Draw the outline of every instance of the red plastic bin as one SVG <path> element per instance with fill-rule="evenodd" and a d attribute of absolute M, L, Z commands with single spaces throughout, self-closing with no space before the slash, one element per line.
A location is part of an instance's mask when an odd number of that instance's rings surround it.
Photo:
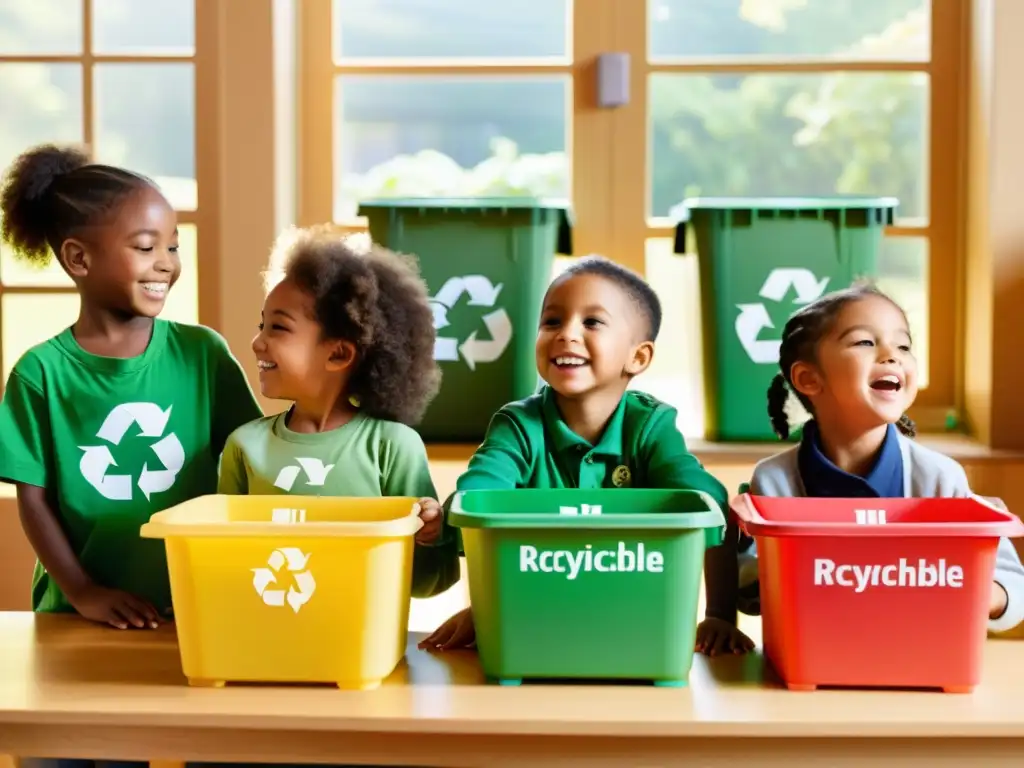
<path fill-rule="evenodd" d="M 1024 535 L 1024 526 L 1018 518 L 977 498 L 921 499 L 847 499 L 762 497 L 745 494 L 732 501 L 741 528 L 757 542 L 764 654 L 790 690 L 813 690 L 819 687 L 939 688 L 947 692 L 970 692 L 979 684 L 998 539 Z"/>

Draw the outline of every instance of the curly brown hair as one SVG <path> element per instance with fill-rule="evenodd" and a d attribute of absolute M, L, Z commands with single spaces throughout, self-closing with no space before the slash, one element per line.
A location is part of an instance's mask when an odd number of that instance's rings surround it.
<path fill-rule="evenodd" d="M 356 366 L 348 382 L 348 396 L 358 398 L 360 409 L 372 417 L 413 425 L 419 422 L 427 406 L 440 389 L 441 370 L 434 360 L 435 329 L 427 289 L 414 259 L 371 244 L 364 249 L 330 225 L 285 231 L 275 246 L 267 276 L 268 286 L 280 279 L 289 279 L 313 299 L 315 319 L 321 326 L 324 339 L 343 339 L 357 346 Z"/>

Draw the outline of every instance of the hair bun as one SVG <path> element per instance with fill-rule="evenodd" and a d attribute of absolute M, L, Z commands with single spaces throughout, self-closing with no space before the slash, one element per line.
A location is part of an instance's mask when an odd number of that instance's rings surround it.
<path fill-rule="evenodd" d="M 27 150 L 17 157 L 6 171 L 0 184 L 0 214 L 2 221 L 0 228 L 0 239 L 10 245 L 20 258 L 44 267 L 51 259 L 46 236 L 51 218 L 51 210 L 43 202 L 46 194 L 60 177 L 90 164 L 92 160 L 87 149 L 79 146 L 60 146 L 53 144 L 44 144 Z"/>
<path fill-rule="evenodd" d="M 44 144 L 28 150 L 20 155 L 12 164 L 7 173 L 4 187 L 5 191 L 10 187 L 17 187 L 20 192 L 19 197 L 26 201 L 36 201 L 42 198 L 58 178 L 91 163 L 90 153 L 83 147 L 71 145 L 61 146 L 54 144 Z"/>

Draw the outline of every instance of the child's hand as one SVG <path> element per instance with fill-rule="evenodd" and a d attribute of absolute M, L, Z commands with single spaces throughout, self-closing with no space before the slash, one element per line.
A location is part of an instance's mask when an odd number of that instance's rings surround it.
<path fill-rule="evenodd" d="M 431 635 L 419 643 L 419 648 L 426 649 L 448 650 L 466 648 L 471 648 L 475 646 L 475 629 L 473 621 L 471 608 L 467 608 L 451 617 Z"/>
<path fill-rule="evenodd" d="M 443 512 L 441 506 L 437 500 L 429 498 L 423 498 L 418 501 L 419 513 L 419 518 L 423 521 L 423 525 L 416 535 L 414 540 L 419 544 L 431 544 L 435 542 L 441 533 L 443 522 Z"/>
<path fill-rule="evenodd" d="M 695 650 L 710 656 L 720 655 L 724 653 L 743 654 L 754 649 L 754 642 L 733 624 L 718 618 L 708 617 L 701 622 L 697 628 Z"/>
<path fill-rule="evenodd" d="M 158 612 L 148 602 L 123 591 L 93 585 L 68 600 L 79 614 L 89 620 L 110 625 L 119 629 L 127 629 L 131 627 L 156 629 L 159 625 Z"/>
<path fill-rule="evenodd" d="M 1001 617 L 1005 611 L 1008 603 L 1008 596 L 1004 587 L 997 582 L 992 582 L 989 617 L 993 619 Z"/>

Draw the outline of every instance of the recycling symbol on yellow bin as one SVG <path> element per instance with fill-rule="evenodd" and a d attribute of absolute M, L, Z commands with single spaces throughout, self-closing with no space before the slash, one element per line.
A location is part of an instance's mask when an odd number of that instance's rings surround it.
<path fill-rule="evenodd" d="M 262 599 L 263 603 L 269 606 L 282 607 L 287 603 L 296 614 L 312 598 L 316 587 L 315 579 L 307 567 L 310 555 L 303 553 L 299 548 L 285 547 L 273 551 L 269 557 L 267 566 L 253 569 L 253 586 Z M 277 577 L 283 567 L 291 574 L 295 584 L 289 586 L 287 590 L 280 588 Z"/>
<path fill-rule="evenodd" d="M 481 274 L 449 278 L 430 301 L 433 312 L 433 325 L 438 334 L 435 342 L 434 359 L 443 362 L 457 362 L 461 356 L 470 370 L 475 370 L 477 364 L 494 362 L 500 358 L 511 341 L 513 331 L 511 321 L 506 311 L 500 307 L 484 315 L 482 319 L 491 339 L 478 339 L 475 329 L 461 344 L 457 338 L 441 335 L 441 331 L 450 326 L 447 314 L 465 294 L 469 297 L 469 306 L 494 308 L 504 284 L 493 285 L 488 278 Z"/>

